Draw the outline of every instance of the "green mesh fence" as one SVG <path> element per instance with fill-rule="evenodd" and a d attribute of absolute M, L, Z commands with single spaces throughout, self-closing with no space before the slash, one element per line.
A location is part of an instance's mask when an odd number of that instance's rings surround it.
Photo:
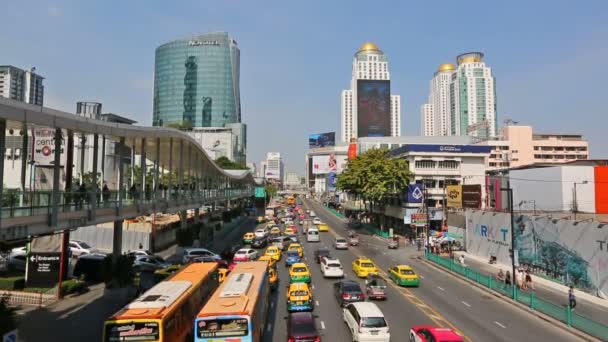
<path fill-rule="evenodd" d="M 602 324 L 571 311 L 566 305 L 558 305 L 538 297 L 533 292 L 516 290 L 516 300 L 532 309 L 543 313 L 552 317 L 588 334 L 604 340 L 608 341 L 608 326 Z M 425 255 L 427 259 L 445 268 L 452 271 L 510 298 L 513 298 L 513 286 L 508 285 L 493 278 L 491 274 L 484 274 L 472 268 L 463 266 L 451 259 L 427 252 L 426 250 Z"/>

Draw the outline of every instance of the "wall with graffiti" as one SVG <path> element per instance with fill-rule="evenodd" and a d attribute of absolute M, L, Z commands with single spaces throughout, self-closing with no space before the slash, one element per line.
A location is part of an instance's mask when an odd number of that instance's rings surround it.
<path fill-rule="evenodd" d="M 533 273 L 557 280 L 605 297 L 608 293 L 608 224 L 601 224 L 597 222 L 577 222 L 561 219 L 554 219 L 547 217 L 519 215 L 515 214 L 514 218 L 515 236 L 515 249 L 518 262 L 521 266 L 531 269 Z M 469 253 L 484 257 L 496 256 L 499 263 L 510 265 L 511 261 L 509 250 L 511 246 L 510 214 L 469 210 L 466 213 L 466 248 Z"/>

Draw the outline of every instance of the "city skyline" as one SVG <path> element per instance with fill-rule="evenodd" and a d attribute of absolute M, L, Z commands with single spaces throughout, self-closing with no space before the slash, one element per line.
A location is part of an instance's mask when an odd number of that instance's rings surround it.
<path fill-rule="evenodd" d="M 351 11 L 341 16 L 342 7 L 332 4 L 319 13 L 320 3 L 277 5 L 262 11 L 249 4 L 200 4 L 193 2 L 180 8 L 126 5 L 117 12 L 108 4 L 84 4 L 59 1 L 51 5 L 31 6 L 18 3 L 7 4 L 7 24 L 15 25 L 22 20 L 35 20 L 41 24 L 21 29 L 19 36 L 0 37 L 5 64 L 25 69 L 34 66 L 45 78 L 45 106 L 72 111 L 77 100 L 99 101 L 111 111 L 129 116 L 145 125 L 151 125 L 154 49 L 161 44 L 179 37 L 215 31 L 226 31 L 236 38 L 243 54 L 241 60 L 241 93 L 243 121 L 249 124 L 248 161 L 260 161 L 267 152 L 282 146 L 287 171 L 303 171 L 302 155 L 307 151 L 307 134 L 333 131 L 338 132 L 340 127 L 340 102 L 336 99 L 350 73 L 343 65 L 362 42 L 373 41 L 391 56 L 391 91 L 402 96 L 402 135 L 419 135 L 420 106 L 427 101 L 429 77 L 440 63 L 453 62 L 453 56 L 465 51 L 481 51 L 492 57 L 490 63 L 497 80 L 498 124 L 508 118 L 533 126 L 540 132 L 569 132 L 583 134 L 590 142 L 591 158 L 606 157 L 608 149 L 602 142 L 602 123 L 606 122 L 602 109 L 602 83 L 608 71 L 595 67 L 608 56 L 608 50 L 603 43 L 608 35 L 608 24 L 598 13 L 605 13 L 606 5 L 601 2 L 589 3 L 583 8 L 570 6 L 565 2 L 554 4 L 549 8 L 540 4 L 526 4 L 526 13 L 521 13 L 514 4 L 496 6 L 490 9 L 477 8 L 463 9 L 454 4 L 444 5 L 440 14 L 432 4 L 396 5 L 391 11 L 364 21 L 365 13 Z M 450 30 L 446 24 L 422 30 L 424 17 L 432 13 L 441 21 L 448 21 L 465 13 L 478 21 L 487 22 L 490 16 L 493 25 L 480 26 L 478 22 L 459 22 L 458 30 Z M 88 41 L 95 34 L 93 55 L 76 42 Z M 196 18 L 196 12 L 205 9 L 211 12 L 203 26 Z M 109 12 L 113 13 L 112 25 L 100 25 Z M 251 19 L 251 13 L 258 13 L 269 20 Z M 567 19 L 573 28 L 567 31 L 562 24 Z M 484 14 L 502 12 L 500 19 Z M 313 60 L 321 52 L 323 64 Z M 540 23 L 534 18 L 541 13 L 545 19 Z M 315 25 L 306 26 L 310 18 L 315 18 Z M 287 13 L 301 13 L 288 19 Z M 23 41 L 41 42 L 34 46 Z M 475 35 L 461 34 L 475 30 Z M 514 17 L 519 25 L 512 26 Z"/>

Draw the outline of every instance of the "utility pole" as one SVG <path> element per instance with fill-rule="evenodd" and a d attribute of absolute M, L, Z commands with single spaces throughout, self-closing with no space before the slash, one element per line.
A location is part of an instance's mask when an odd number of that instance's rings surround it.
<path fill-rule="evenodd" d="M 511 237 L 511 254 L 510 252 L 512 267 L 512 279 L 513 289 L 512 298 L 515 299 L 516 287 L 517 282 L 516 281 L 516 275 L 515 254 L 516 250 L 515 249 L 515 234 L 514 223 L 513 200 L 513 191 L 510 187 L 510 183 L 508 188 L 501 188 L 501 191 L 507 191 L 508 195 L 509 207 L 510 215 Z"/>

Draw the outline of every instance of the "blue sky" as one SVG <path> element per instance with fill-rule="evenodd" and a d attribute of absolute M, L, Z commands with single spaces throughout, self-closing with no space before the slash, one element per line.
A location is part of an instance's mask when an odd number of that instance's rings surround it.
<path fill-rule="evenodd" d="M 0 63 L 26 67 L 35 66 L 46 79 L 45 105 L 74 112 L 76 100 L 102 101 L 104 110 L 126 115 L 146 125 L 151 124 L 154 54 L 156 46 L 173 39 L 210 31 L 227 31 L 237 39 L 241 50 L 241 88 L 243 121 L 248 124 L 248 159 L 258 164 L 267 151 L 279 151 L 284 155 L 288 171 L 303 173 L 308 134 L 340 130 L 340 91 L 350 86 L 352 56 L 363 42 L 374 41 L 389 57 L 392 92 L 402 96 L 402 131 L 406 136 L 419 134 L 419 106 L 426 101 L 430 79 L 439 64 L 453 61 L 458 53 L 482 50 L 497 79 L 497 98 L 499 122 L 507 118 L 533 126 L 536 132 L 582 133 L 590 142 L 591 157 L 608 159 L 608 144 L 604 138 L 608 122 L 606 99 L 608 95 L 608 1 L 601 1 L 379 1 L 237 1 L 154 1 L 150 0 L 62 1 L 48 2 L 22 0 L 3 2 L 1 11 L 4 34 L 0 36 Z"/>

